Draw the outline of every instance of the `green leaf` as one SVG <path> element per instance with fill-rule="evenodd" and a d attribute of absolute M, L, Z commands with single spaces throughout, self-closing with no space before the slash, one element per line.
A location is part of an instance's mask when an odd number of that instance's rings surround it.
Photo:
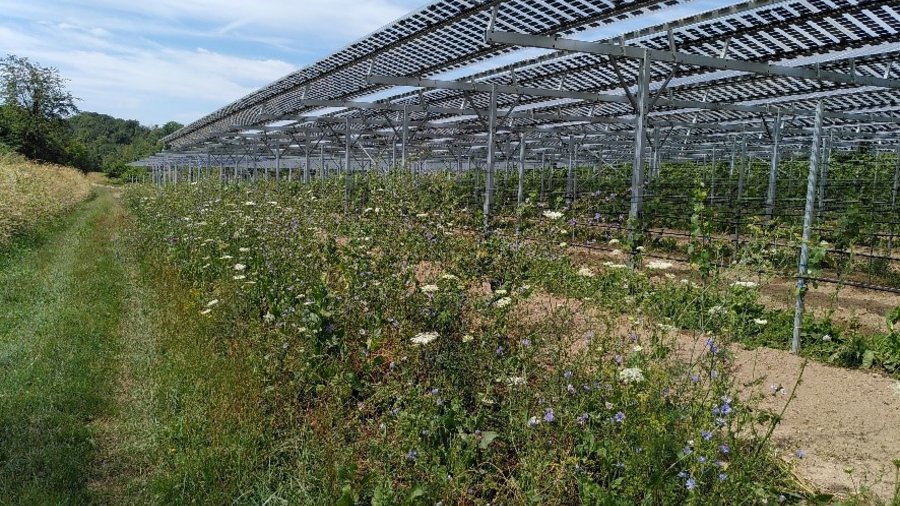
<path fill-rule="evenodd" d="M 873 350 L 866 350 L 863 356 L 862 363 L 862 368 L 867 369 L 872 368 L 875 357 L 875 354 Z"/>
<path fill-rule="evenodd" d="M 479 444 L 480 449 L 487 449 L 494 440 L 498 437 L 498 433 L 491 431 L 482 432 L 482 438 Z"/>

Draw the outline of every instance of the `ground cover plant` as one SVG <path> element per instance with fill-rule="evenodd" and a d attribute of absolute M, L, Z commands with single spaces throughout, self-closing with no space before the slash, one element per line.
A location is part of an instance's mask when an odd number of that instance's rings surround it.
<path fill-rule="evenodd" d="M 11 240 L 12 236 L 72 208 L 90 195 L 90 185 L 86 177 L 80 172 L 70 168 L 34 163 L 18 155 L 0 153 L 0 222 L 0 247 Z"/>
<path fill-rule="evenodd" d="M 675 277 L 658 261 L 634 272 L 616 261 L 586 266 L 575 262 L 565 243 L 571 232 L 565 212 L 542 208 L 530 236 L 481 236 L 464 227 L 479 218 L 468 210 L 454 178 L 440 174 L 413 179 L 407 176 L 298 184 L 224 185 L 217 181 L 129 191 L 137 244 L 156 262 L 172 267 L 195 294 L 193 313 L 213 328 L 209 345 L 246 364 L 263 393 L 249 406 L 236 401 L 235 412 L 260 411 L 267 422 L 256 453 L 246 456 L 253 480 L 206 477 L 170 461 L 168 483 L 178 483 L 178 473 L 191 473 L 192 481 L 229 496 L 313 503 L 451 503 L 722 504 L 794 501 L 806 498 L 768 441 L 779 414 L 756 411 L 751 400 L 740 401 L 730 373 L 728 342 L 762 320 L 751 282 L 725 283 L 711 268 L 697 280 Z M 688 355 L 676 351 L 678 329 L 688 329 L 701 350 Z M 190 443 L 174 433 L 159 444 L 163 448 Z M 187 497 L 191 489 L 173 488 L 168 498 Z M 695 255 L 699 271 L 707 257 Z"/>

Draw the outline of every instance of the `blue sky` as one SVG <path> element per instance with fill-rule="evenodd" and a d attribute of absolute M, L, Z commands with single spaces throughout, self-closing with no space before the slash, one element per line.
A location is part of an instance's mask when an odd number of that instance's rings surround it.
<path fill-rule="evenodd" d="M 418 7 L 428 4 L 426 0 L 73 0 L 0 0 L 0 55 L 10 53 L 30 58 L 43 65 L 57 67 L 68 80 L 71 93 L 82 99 L 79 108 L 131 119 L 150 125 L 169 121 L 190 122 L 280 77 L 313 62 Z"/>

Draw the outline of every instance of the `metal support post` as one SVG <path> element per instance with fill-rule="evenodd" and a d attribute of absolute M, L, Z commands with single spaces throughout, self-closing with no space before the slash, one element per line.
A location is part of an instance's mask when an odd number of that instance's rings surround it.
<path fill-rule="evenodd" d="M 644 172 L 646 133 L 651 65 L 649 54 L 645 51 L 641 60 L 638 74 L 637 84 L 635 120 L 635 137 L 634 156 L 631 183 L 631 202 L 629 214 L 629 240 L 635 248 L 634 239 L 642 217 Z"/>
<path fill-rule="evenodd" d="M 520 133 L 520 142 L 518 176 L 518 184 L 517 203 L 520 207 L 524 201 L 524 184 L 525 172 L 526 150 L 525 135 Z"/>
<path fill-rule="evenodd" d="M 893 182 L 892 193 L 891 198 L 890 229 L 888 247 L 888 256 L 893 256 L 893 243 L 895 234 L 896 224 L 899 218 L 896 211 L 898 196 L 898 192 L 900 192 L 900 146 L 897 146 L 895 153 L 895 172 Z"/>
<path fill-rule="evenodd" d="M 568 140 L 568 153 L 567 170 L 566 191 L 565 202 L 567 208 L 572 206 L 574 199 L 574 174 L 575 170 L 574 161 L 574 143 L 575 145 L 574 137 L 570 136 Z"/>
<path fill-rule="evenodd" d="M 344 167 L 345 186 L 344 199 L 344 207 L 345 215 L 349 210 L 350 185 L 351 169 L 350 165 L 351 163 L 351 147 L 352 143 L 351 132 L 351 124 L 349 116 L 346 120 L 345 148 Z"/>
<path fill-rule="evenodd" d="M 492 86 L 490 95 L 487 145 L 487 156 L 485 184 L 485 192 L 483 205 L 484 221 L 484 232 L 487 236 L 490 230 L 490 219 L 492 200 L 494 190 L 493 186 L 494 178 L 496 141 L 495 143 L 497 116 L 497 90 L 495 86 Z"/>
<path fill-rule="evenodd" d="M 823 115 L 824 109 L 820 101 L 816 109 L 815 126 L 813 134 L 804 217 L 799 266 L 799 275 L 797 285 L 797 296 L 796 301 L 792 345 L 792 352 L 798 354 L 800 349 L 800 336 L 804 311 L 804 305 L 807 288 L 807 281 L 809 254 L 809 244 L 811 233 L 815 200 L 816 194 L 822 132 Z"/>
<path fill-rule="evenodd" d="M 780 148 L 782 121 L 781 114 L 779 111 L 776 115 L 775 123 L 773 127 L 773 149 L 769 174 L 767 197 L 766 198 L 766 207 L 765 222 L 767 223 L 771 221 L 774 215 L 777 179 L 778 168 L 780 160 Z"/>
<path fill-rule="evenodd" d="M 408 157 L 409 123 L 409 109 L 408 105 L 403 105 L 403 112 L 401 142 L 401 168 L 404 169 L 407 167 Z"/>

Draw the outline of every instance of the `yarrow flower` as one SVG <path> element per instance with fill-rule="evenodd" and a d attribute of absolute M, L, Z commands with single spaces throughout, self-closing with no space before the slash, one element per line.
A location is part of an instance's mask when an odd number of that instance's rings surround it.
<path fill-rule="evenodd" d="M 424 293 L 429 294 L 435 293 L 439 291 L 439 287 L 436 285 L 430 284 L 421 287 L 421 291 Z"/>
<path fill-rule="evenodd" d="M 236 271 L 242 271 L 246 270 L 247 266 L 243 264 L 237 263 L 239 264 L 235 264 L 233 268 Z"/>
<path fill-rule="evenodd" d="M 658 261 L 652 261 L 647 264 L 647 268 L 653 270 L 667 270 L 672 268 L 673 264 L 668 262 Z"/>
<path fill-rule="evenodd" d="M 768 321 L 769 320 L 756 318 L 756 319 L 753 320 L 755 324 L 760 326 L 764 326 L 768 324 Z"/>
<path fill-rule="evenodd" d="M 756 288 L 758 285 L 757 283 L 750 281 L 736 281 L 731 284 L 732 287 L 752 288 Z"/>
<path fill-rule="evenodd" d="M 503 297 L 495 302 L 494 305 L 497 308 L 504 308 L 510 305 L 512 301 L 512 299 L 508 297 Z"/>
<path fill-rule="evenodd" d="M 555 220 L 559 219 L 563 217 L 563 213 L 555 211 L 551 211 L 547 210 L 549 211 L 544 211 L 543 216 L 548 219 Z"/>
<path fill-rule="evenodd" d="M 474 337 L 470 334 L 465 334 L 461 339 L 463 343 L 469 343 L 473 341 L 474 339 Z"/>
<path fill-rule="evenodd" d="M 636 367 L 633 368 L 627 368 L 620 371 L 618 376 L 621 381 L 627 384 L 643 382 L 645 378 L 641 369 Z"/>
<path fill-rule="evenodd" d="M 418 334 L 411 339 L 411 343 L 422 346 L 429 344 L 439 338 L 439 334 L 436 332 L 427 332 Z"/>
<path fill-rule="evenodd" d="M 595 277 L 595 274 L 593 270 L 587 267 L 583 267 L 578 271 L 578 275 L 582 277 L 586 277 L 591 278 Z"/>

